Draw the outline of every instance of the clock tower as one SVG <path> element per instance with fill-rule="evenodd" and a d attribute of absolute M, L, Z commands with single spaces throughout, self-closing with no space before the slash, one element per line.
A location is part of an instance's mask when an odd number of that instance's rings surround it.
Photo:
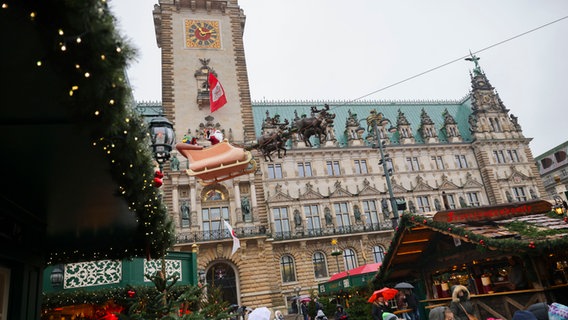
<path fill-rule="evenodd" d="M 256 139 L 252 111 L 243 42 L 245 16 L 236 0 L 159 0 L 153 11 L 157 45 L 161 48 L 162 76 L 162 104 L 164 116 L 173 123 L 178 142 L 194 140 L 207 147 L 206 131 L 212 129 L 221 131 L 231 144 L 238 146 Z M 166 166 L 163 190 L 165 202 L 175 224 L 178 243 L 173 250 L 182 251 L 199 250 L 195 272 L 200 271 L 207 283 L 222 287 L 224 300 L 237 305 L 272 305 L 271 301 L 282 295 L 272 278 L 279 273 L 272 262 L 272 244 L 266 241 L 267 217 L 261 176 L 254 171 L 238 177 L 209 185 L 203 185 L 193 176 L 189 176 L 184 169 L 188 168 L 187 160 L 180 156 L 180 165 L 174 169 Z M 208 77 L 214 74 L 223 87 L 227 103 L 219 109 L 212 113 L 210 109 Z M 223 221 L 227 221 L 238 234 L 256 235 L 254 242 L 240 235 L 240 250 L 232 255 L 233 242 Z M 247 263 L 246 256 L 254 257 L 254 263 Z"/>

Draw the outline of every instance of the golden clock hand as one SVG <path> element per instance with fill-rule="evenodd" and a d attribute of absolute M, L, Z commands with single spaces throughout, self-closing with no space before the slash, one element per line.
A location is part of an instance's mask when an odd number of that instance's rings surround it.
<path fill-rule="evenodd" d="M 201 36 L 204 36 L 208 34 L 212 33 L 213 30 L 209 30 L 205 31 L 202 29 L 204 28 L 198 27 L 198 29 L 200 33 Z"/>

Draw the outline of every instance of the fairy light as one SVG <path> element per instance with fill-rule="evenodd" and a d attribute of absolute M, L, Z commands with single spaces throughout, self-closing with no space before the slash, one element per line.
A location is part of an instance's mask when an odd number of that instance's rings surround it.
<path fill-rule="evenodd" d="M 39 59 L 36 63 L 37 66 L 40 67 L 42 66 L 42 61 L 40 60 Z"/>
<path fill-rule="evenodd" d="M 30 18 L 32 21 L 35 20 L 36 17 L 36 13 L 35 12 L 31 12 L 30 14 Z"/>
<path fill-rule="evenodd" d="M 2 9 L 7 9 L 8 8 L 8 4 L 7 3 L 3 3 L 2 5 Z"/>
<path fill-rule="evenodd" d="M 84 75 L 85 78 L 89 78 L 90 77 L 90 73 L 89 72 L 85 72 Z"/>

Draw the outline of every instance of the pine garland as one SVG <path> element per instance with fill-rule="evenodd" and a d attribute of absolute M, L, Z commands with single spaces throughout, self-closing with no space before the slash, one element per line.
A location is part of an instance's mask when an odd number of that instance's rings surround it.
<path fill-rule="evenodd" d="M 66 106 L 69 114 L 91 138 L 84 142 L 93 146 L 93 150 L 104 155 L 108 160 L 112 178 L 119 186 L 116 193 L 126 201 L 130 210 L 136 214 L 139 227 L 136 238 L 143 239 L 144 243 L 125 245 L 119 250 L 110 251 L 105 248 L 77 250 L 73 252 L 65 252 L 54 249 L 47 255 L 48 264 L 82 261 L 87 257 L 118 259 L 139 256 L 161 257 L 174 242 L 174 231 L 165 206 L 161 201 L 160 192 L 153 184 L 155 167 L 150 149 L 149 133 L 147 125 L 135 111 L 131 90 L 126 77 L 126 66 L 137 55 L 126 39 L 119 35 L 115 27 L 116 21 L 104 0 L 85 0 L 17 1 L 3 2 L 1 15 L 11 15 L 28 23 L 35 36 L 25 38 L 29 41 L 38 41 L 42 50 L 37 50 L 35 60 L 29 64 L 37 66 L 37 76 L 58 75 L 59 82 L 52 84 L 58 98 L 55 102 Z"/>

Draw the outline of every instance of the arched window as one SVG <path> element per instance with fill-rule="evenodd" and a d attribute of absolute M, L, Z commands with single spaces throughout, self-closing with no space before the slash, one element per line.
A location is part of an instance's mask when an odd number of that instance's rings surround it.
<path fill-rule="evenodd" d="M 373 255 L 374 261 L 375 263 L 382 262 L 383 262 L 384 256 L 384 248 L 381 246 L 374 246 L 373 249 Z"/>
<path fill-rule="evenodd" d="M 357 267 L 357 258 L 355 253 L 354 250 L 348 248 L 344 250 L 343 254 L 345 266 L 345 270 L 349 270 L 354 268 Z"/>
<path fill-rule="evenodd" d="M 322 252 L 315 252 L 313 255 L 313 262 L 315 278 L 317 279 L 320 278 L 324 278 L 328 276 L 327 267 L 325 256 Z"/>
<path fill-rule="evenodd" d="M 288 255 L 286 255 L 281 258 L 280 262 L 280 266 L 282 278 L 282 280 L 284 283 L 288 282 L 292 282 L 296 281 L 295 268 L 294 261 L 292 257 Z"/>
<path fill-rule="evenodd" d="M 205 282 L 217 288 L 220 288 L 223 300 L 228 302 L 232 304 L 239 304 L 238 298 L 235 273 L 233 267 L 226 263 L 221 262 L 213 265 L 207 270 L 206 275 Z"/>
<path fill-rule="evenodd" d="M 230 223 L 229 214 L 229 203 L 227 199 L 227 193 L 225 189 L 221 187 L 212 187 L 210 188 L 204 189 L 201 195 L 202 206 L 201 213 L 201 221 L 204 240 L 215 239 L 220 239 L 229 235 L 224 233 L 227 231 L 223 223 L 223 219 Z"/>

